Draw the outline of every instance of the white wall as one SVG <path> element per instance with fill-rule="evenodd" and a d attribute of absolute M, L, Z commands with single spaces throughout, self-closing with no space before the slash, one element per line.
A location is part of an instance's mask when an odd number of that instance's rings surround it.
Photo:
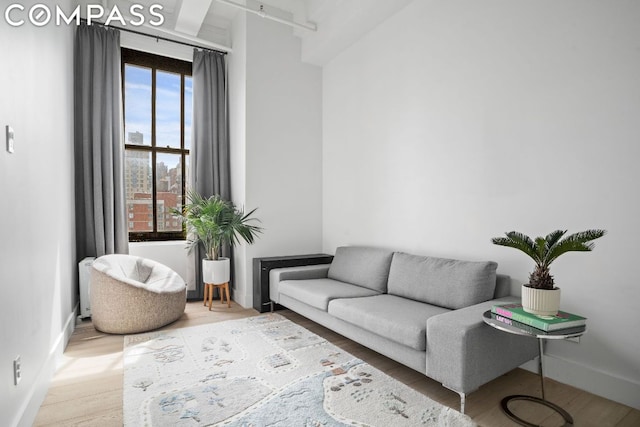
<path fill-rule="evenodd" d="M 0 299 L 0 412 L 3 425 L 31 425 L 45 395 L 57 361 L 73 330 L 77 300 L 77 267 L 75 263 L 75 244 L 73 170 L 73 69 L 73 32 L 71 28 L 50 26 L 39 28 L 27 24 L 19 28 L 10 27 L 1 17 L 0 24 L 0 52 L 3 58 L 0 73 L 0 121 L 2 140 L 0 150 Z M 5 125 L 11 125 L 15 132 L 15 153 L 10 155 L 5 149 Z M 16 387 L 13 382 L 13 360 L 18 354 L 22 360 L 23 379 Z M 59 1 L 62 7 L 67 8 L 69 1 Z"/>
<path fill-rule="evenodd" d="M 636 339 L 640 323 L 638 275 L 636 267 L 640 197 L 636 184 L 640 181 L 640 120 L 640 3 L 628 1 L 443 1 L 415 1 L 330 62 L 323 70 L 323 250 L 330 253 L 343 244 L 368 244 L 434 256 L 497 260 L 500 273 L 512 275 L 516 286 L 526 281 L 533 264 L 521 252 L 491 245 L 490 238 L 513 229 L 538 236 L 559 228 L 579 231 L 589 228 L 606 228 L 610 234 L 597 241 L 594 253 L 567 254 L 551 268 L 562 291 L 562 309 L 588 316 L 588 331 L 579 344 L 569 342 L 551 343 L 548 348 L 550 376 L 640 409 L 640 340 Z"/>
<path fill-rule="evenodd" d="M 246 13 L 238 13 L 233 21 L 231 37 L 233 41 L 233 53 L 227 55 L 229 99 L 229 121 L 231 172 L 231 191 L 232 201 L 238 206 L 246 206 L 246 99 L 247 27 Z M 252 286 L 251 280 L 247 278 L 248 264 L 251 260 L 247 261 L 246 245 L 238 245 L 233 252 L 233 261 L 234 275 L 231 283 L 233 298 L 242 305 L 246 307 L 251 306 L 251 301 L 247 296 Z"/>
<path fill-rule="evenodd" d="M 300 40 L 294 37 L 289 27 L 250 14 L 242 18 L 245 34 L 237 35 L 238 28 L 234 28 L 233 53 L 230 57 L 242 55 L 241 59 L 230 59 L 231 113 L 245 113 L 243 124 L 237 116 L 231 123 L 232 168 L 244 163 L 245 178 L 239 179 L 235 171 L 232 189 L 234 201 L 248 210 L 258 207 L 256 215 L 262 222 L 265 231 L 254 245 L 237 248 L 235 295 L 236 301 L 245 307 L 252 306 L 252 261 L 254 257 L 317 253 L 321 247 L 322 208 L 321 165 L 322 75 L 319 67 L 301 63 L 300 57 Z M 245 62 L 246 66 L 242 71 L 233 61 Z M 240 95 L 244 92 L 244 105 L 235 98 Z M 237 82 L 244 77 L 246 85 Z"/>
<path fill-rule="evenodd" d="M 192 62 L 193 60 L 193 48 L 188 46 L 161 40 L 156 40 L 152 38 L 124 31 L 121 31 L 120 36 L 121 47 L 123 47 L 167 57 L 173 58 L 185 61 Z"/>

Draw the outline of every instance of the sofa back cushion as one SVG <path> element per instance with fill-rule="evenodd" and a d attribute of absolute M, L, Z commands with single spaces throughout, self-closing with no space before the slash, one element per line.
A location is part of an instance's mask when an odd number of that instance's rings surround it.
<path fill-rule="evenodd" d="M 497 262 L 477 262 L 419 256 L 395 252 L 390 268 L 387 293 L 451 309 L 458 309 L 492 299 L 495 291 Z"/>
<path fill-rule="evenodd" d="M 379 248 L 352 246 L 338 247 L 326 277 L 336 280 L 368 288 L 383 293 L 387 292 L 387 283 L 393 252 Z"/>

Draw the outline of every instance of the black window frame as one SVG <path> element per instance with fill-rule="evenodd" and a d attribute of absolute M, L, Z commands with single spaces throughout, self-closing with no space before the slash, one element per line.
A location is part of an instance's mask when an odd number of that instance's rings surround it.
<path fill-rule="evenodd" d="M 181 231 L 158 231 L 156 158 L 158 153 L 177 154 L 181 156 L 181 174 L 182 190 L 181 205 L 185 205 L 187 187 L 186 160 L 190 150 L 185 147 L 185 76 L 192 77 L 192 63 L 190 62 L 126 48 L 121 48 L 122 94 L 122 109 L 126 118 L 125 101 L 125 64 L 133 65 L 151 69 L 152 75 L 151 126 L 151 143 L 148 145 L 128 144 L 125 138 L 124 146 L 125 150 L 145 151 L 151 153 L 152 183 L 152 197 L 153 231 L 147 231 L 129 232 L 129 242 L 186 240 L 186 230 L 183 224 Z M 181 116 L 180 148 L 170 147 L 161 147 L 156 145 L 156 75 L 158 71 L 180 74 L 181 86 L 180 116 Z"/>

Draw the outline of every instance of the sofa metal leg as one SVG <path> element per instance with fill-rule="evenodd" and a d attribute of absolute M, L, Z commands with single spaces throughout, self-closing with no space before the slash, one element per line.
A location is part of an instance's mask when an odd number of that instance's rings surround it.
<path fill-rule="evenodd" d="M 465 414 L 466 394 L 466 393 L 458 391 L 442 383 L 443 387 L 444 387 L 456 393 L 460 396 L 460 413 Z"/>

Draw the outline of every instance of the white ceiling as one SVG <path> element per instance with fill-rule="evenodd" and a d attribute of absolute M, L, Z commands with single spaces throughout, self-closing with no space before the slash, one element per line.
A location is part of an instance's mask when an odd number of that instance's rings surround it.
<path fill-rule="evenodd" d="M 291 27 L 292 33 L 302 40 L 302 61 L 318 65 L 323 65 L 362 36 L 413 0 L 230 0 L 257 11 L 262 7 L 267 14 L 282 19 L 318 27 L 316 31 Z M 249 13 L 216 0 L 102 0 L 103 5 L 110 10 L 116 4 L 121 11 L 128 11 L 132 4 L 141 4 L 147 7 L 153 4 L 161 4 L 163 8 L 162 13 L 166 18 L 161 29 L 175 37 L 182 35 L 191 41 L 195 38 L 221 46 L 234 47 L 230 36 L 233 21 L 238 13 Z"/>

